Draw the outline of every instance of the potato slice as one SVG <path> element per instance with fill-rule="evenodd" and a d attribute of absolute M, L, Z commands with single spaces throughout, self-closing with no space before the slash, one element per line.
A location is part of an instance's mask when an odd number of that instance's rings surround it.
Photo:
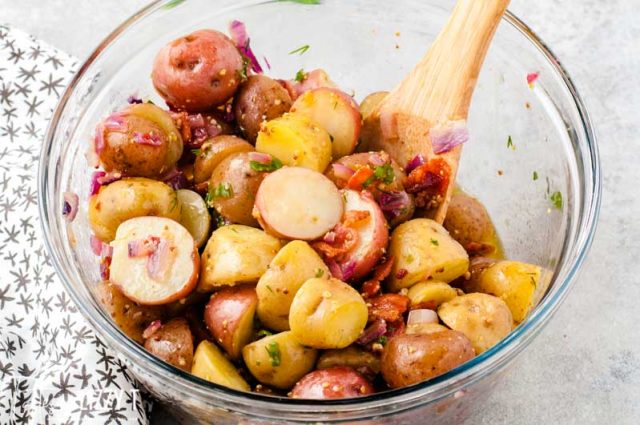
<path fill-rule="evenodd" d="M 253 376 L 261 383 L 282 389 L 291 388 L 300 378 L 313 369 L 317 356 L 317 350 L 303 346 L 289 330 L 278 334 L 267 336 L 244 347 L 242 353 L 245 364 Z"/>
<path fill-rule="evenodd" d="M 476 354 L 480 354 L 493 346 L 510 333 L 513 327 L 513 319 L 509 308 L 500 298 L 482 293 L 472 293 L 457 297 L 450 301 L 442 304 L 438 309 L 438 314 L 441 320 L 450 328 L 463 333 L 471 340 Z"/>
<path fill-rule="evenodd" d="M 192 236 L 182 225 L 168 218 L 156 217 L 138 217 L 126 221 L 118 227 L 115 240 L 111 243 L 113 253 L 110 271 L 110 279 L 130 299 L 144 305 L 154 305 L 167 304 L 185 297 L 195 288 L 198 279 L 199 259 L 197 247 Z"/>
<path fill-rule="evenodd" d="M 242 225 L 226 225 L 213 232 L 202 255 L 201 274 L 198 288 L 199 292 L 210 292 L 218 287 L 231 286 L 242 283 L 255 283 L 266 271 L 270 262 L 282 246 L 279 240 L 258 229 Z"/>
<path fill-rule="evenodd" d="M 362 118 L 357 103 L 347 94 L 337 89 L 324 87 L 305 92 L 295 101 L 291 108 L 291 113 L 302 115 L 307 117 L 322 127 L 329 133 L 332 143 L 332 155 L 334 160 L 350 154 L 354 152 L 360 133 Z"/>
<path fill-rule="evenodd" d="M 258 303 L 255 288 L 246 287 L 235 287 L 222 289 L 212 295 L 204 310 L 204 321 L 208 330 L 232 359 L 240 358 L 242 348 L 250 342 L 253 336 L 255 311 Z"/>
<path fill-rule="evenodd" d="M 333 367 L 328 369 L 316 370 L 304 376 L 295 386 L 290 394 L 290 398 L 307 399 L 334 399 L 353 398 L 365 396 L 375 393 L 375 389 L 372 384 L 359 373 L 348 367 Z"/>
<path fill-rule="evenodd" d="M 200 378 L 226 387 L 241 391 L 250 391 L 250 387 L 247 383 L 241 376 L 233 364 L 227 359 L 216 345 L 206 340 L 200 343 L 195 351 L 191 373 Z"/>
<path fill-rule="evenodd" d="M 501 261 L 483 270 L 477 277 L 463 283 L 463 289 L 468 292 L 482 292 L 499 297 L 508 305 L 516 324 L 522 322 L 532 310 L 536 307 L 547 290 L 553 273 L 539 266 L 516 261 Z"/>
<path fill-rule="evenodd" d="M 425 308 L 435 310 L 443 303 L 451 300 L 459 295 L 457 290 L 446 283 L 433 281 L 428 281 L 415 284 L 409 290 L 407 295 L 410 299 L 412 309 L 419 308 Z"/>
<path fill-rule="evenodd" d="M 332 153 L 332 144 L 328 132 L 305 116 L 287 113 L 280 117 L 263 124 L 262 128 L 257 137 L 256 146 L 256 151 L 267 153 L 281 160 L 284 165 L 303 167 L 323 173 L 330 161 Z"/>
<path fill-rule="evenodd" d="M 317 253 L 305 241 L 292 241 L 283 247 L 274 258 L 265 274 L 259 279 L 256 289 L 258 300 L 257 313 L 261 323 L 269 329 L 281 331 L 289 330 L 289 312 L 291 304 L 295 295 L 304 282 L 311 278 L 330 278 L 330 271 Z"/>
<path fill-rule="evenodd" d="M 364 329 L 368 318 L 368 310 L 365 302 L 361 295 L 353 288 L 347 284 L 337 279 L 329 279 L 313 278 L 304 283 L 295 296 L 290 310 L 289 321 L 290 327 L 293 333 L 302 344 L 315 348 L 328 349 L 335 349 L 347 347 L 356 340 Z"/>
<path fill-rule="evenodd" d="M 200 247 L 206 242 L 209 235 L 211 223 L 211 218 L 204 200 L 199 194 L 193 191 L 184 189 L 177 190 L 177 196 L 182 208 L 181 209 L 180 223 L 186 228 L 193 237 L 197 246 Z"/>
<path fill-rule="evenodd" d="M 281 238 L 305 240 L 313 240 L 322 236 L 336 225 L 341 219 L 343 212 L 343 200 L 334 184 L 326 177 L 320 173 L 308 169 L 297 167 L 285 167 L 270 174 L 264 179 L 257 193 L 253 214 L 267 232 Z"/>
<path fill-rule="evenodd" d="M 399 225 L 392 233 L 389 254 L 396 260 L 388 281 L 389 290 L 394 291 L 410 287 L 421 281 L 432 280 L 450 282 L 467 272 L 469 263 L 468 255 L 462 246 L 452 238 L 441 225 L 430 219 L 414 219 Z"/>

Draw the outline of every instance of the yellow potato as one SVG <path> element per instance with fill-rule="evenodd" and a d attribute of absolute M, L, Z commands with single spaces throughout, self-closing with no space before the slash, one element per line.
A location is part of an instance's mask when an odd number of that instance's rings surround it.
<path fill-rule="evenodd" d="M 404 334 L 429 334 L 448 330 L 448 328 L 440 324 L 434 323 L 414 323 L 406 326 Z"/>
<path fill-rule="evenodd" d="M 301 343 L 314 348 L 329 349 L 335 349 L 347 347 L 356 340 L 364 329 L 368 316 L 368 311 L 365 301 L 359 293 L 349 285 L 337 279 L 312 278 L 306 281 L 300 288 L 295 296 L 290 309 L 289 322 L 291 330 Z"/>
<path fill-rule="evenodd" d="M 255 283 L 267 270 L 269 264 L 281 247 L 281 241 L 258 229 L 242 225 L 226 225 L 213 232 L 201 257 L 201 270 L 198 291 L 203 292 L 209 292 L 220 286 L 231 286 L 241 283 Z"/>
<path fill-rule="evenodd" d="M 282 389 L 289 389 L 303 376 L 313 369 L 317 358 L 317 350 L 303 346 L 289 330 L 281 333 L 265 337 L 244 347 L 242 353 L 245 364 L 253 376 L 261 383 Z"/>
<path fill-rule="evenodd" d="M 521 323 L 538 304 L 548 288 L 552 274 L 551 272 L 539 266 L 516 261 L 501 261 L 483 270 L 477 277 L 463 283 L 463 289 L 468 292 L 482 292 L 499 297 L 506 303 L 510 310 L 516 323 Z"/>
<path fill-rule="evenodd" d="M 445 282 L 427 281 L 414 284 L 409 290 L 407 296 L 411 299 L 411 308 L 425 308 L 433 310 L 437 309 L 439 305 L 452 299 L 458 296 L 458 291 Z"/>
<path fill-rule="evenodd" d="M 227 359 L 216 345 L 208 341 L 204 340 L 198 346 L 194 355 L 191 373 L 200 378 L 226 387 L 241 391 L 250 391 L 250 387 L 244 379 L 240 375 L 238 371 L 232 363 Z"/>
<path fill-rule="evenodd" d="M 88 215 L 90 224 L 95 235 L 104 242 L 110 242 L 115 238 L 116 230 L 120 224 L 132 218 L 144 216 L 155 216 L 164 217 L 179 221 L 181 214 L 181 206 L 176 193 L 172 188 L 161 182 L 145 178 L 124 178 L 101 188 L 98 194 L 90 199 Z"/>
<path fill-rule="evenodd" d="M 469 265 L 469 258 L 463 247 L 451 237 L 447 231 L 438 223 L 430 219 L 420 218 L 411 220 L 401 224 L 392 231 L 389 253 L 396 260 L 388 281 L 389 290 L 394 292 L 404 288 L 408 288 L 419 282 L 429 280 L 450 282 L 466 273 Z"/>
<path fill-rule="evenodd" d="M 509 308 L 500 298 L 482 293 L 472 293 L 457 297 L 450 301 L 442 304 L 437 311 L 441 320 L 449 327 L 464 334 L 471 341 L 476 354 L 480 354 L 493 346 L 510 333 L 513 327 L 513 319 Z"/>
<path fill-rule="evenodd" d="M 329 350 L 323 351 L 318 360 L 316 367 L 318 369 L 325 369 L 342 366 L 349 367 L 361 373 L 366 372 L 377 374 L 380 370 L 380 361 L 379 357 L 354 345 L 352 345 L 346 348 L 337 350 Z"/>
<path fill-rule="evenodd" d="M 259 279 L 256 289 L 258 296 L 258 306 L 257 311 L 258 317 L 263 325 L 272 330 L 281 331 L 289 330 L 289 310 L 295 295 L 304 282 L 311 278 L 317 277 L 322 278 L 330 278 L 330 273 L 328 268 L 316 252 L 305 241 L 292 241 L 283 247 L 274 258 L 265 274 Z"/>
<path fill-rule="evenodd" d="M 181 205 L 181 213 L 180 222 L 189 232 L 192 235 L 197 246 L 201 247 L 206 241 L 210 231 L 211 219 L 208 209 L 204 200 L 199 194 L 193 191 L 184 189 L 177 190 L 177 195 Z"/>
<path fill-rule="evenodd" d="M 284 114 L 283 116 L 270 121 L 263 125 L 256 142 L 256 151 L 267 153 L 281 160 L 284 165 L 304 167 L 323 173 L 332 159 L 332 146 L 329 133 L 306 117 L 294 114 Z"/>

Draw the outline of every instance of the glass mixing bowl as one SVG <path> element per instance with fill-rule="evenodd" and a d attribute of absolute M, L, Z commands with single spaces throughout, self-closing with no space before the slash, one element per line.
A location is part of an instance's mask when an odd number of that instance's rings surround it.
<path fill-rule="evenodd" d="M 148 390 L 187 422 L 226 423 L 340 422 L 389 423 L 450 423 L 462 420 L 468 412 L 480 407 L 484 397 L 508 365 L 539 333 L 570 290 L 594 235 L 600 200 L 600 169 L 594 133 L 586 111 L 567 74 L 543 43 L 519 19 L 507 13 L 497 32 L 478 83 L 468 120 L 472 139 L 464 148 L 459 179 L 462 186 L 485 203 L 495 222 L 509 258 L 539 264 L 553 271 L 553 282 L 544 299 L 527 320 L 496 346 L 447 374 L 421 384 L 360 399 L 332 401 L 303 401 L 237 392 L 198 379 L 156 359 L 120 331 L 102 309 L 93 292 L 99 279 L 98 264 L 90 248 L 90 231 L 86 216 L 91 170 L 84 156 L 99 118 L 123 106 L 133 93 L 160 102 L 150 82 L 151 62 L 161 46 L 175 38 L 201 28 L 225 29 L 233 18 L 246 22 L 255 52 L 268 59 L 272 67 L 268 74 L 291 79 L 300 68 L 323 67 L 346 92 L 353 90 L 358 101 L 372 91 L 392 89 L 422 56 L 445 22 L 454 2 L 442 0 L 323 0 L 320 5 L 304 5 L 290 1 L 225 0 L 156 1 L 124 23 L 101 44 L 81 68 L 63 96 L 53 116 L 42 153 L 39 179 L 41 216 L 47 244 L 59 276 L 84 315 Z M 61 214 L 63 191 L 75 191 L 80 197 L 80 211 L 74 222 L 67 225 Z M 563 196 L 562 210 L 555 208 L 549 197 L 557 191 Z M 531 72 L 539 72 L 540 78 L 529 88 L 525 77 Z M 304 55 L 288 53 L 307 43 L 311 47 Z M 515 149 L 506 146 L 510 135 Z"/>

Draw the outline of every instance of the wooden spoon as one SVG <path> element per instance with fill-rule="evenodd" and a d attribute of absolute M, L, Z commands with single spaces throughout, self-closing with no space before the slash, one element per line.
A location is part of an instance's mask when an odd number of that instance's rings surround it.
<path fill-rule="evenodd" d="M 462 146 L 458 146 L 447 152 L 439 154 L 434 153 L 429 131 L 437 126 L 446 126 L 454 121 L 466 120 L 474 88 L 491 40 L 510 0 L 458 0 L 456 5 L 446 25 L 429 50 L 413 70 L 364 120 L 363 139 L 367 140 L 367 150 L 385 150 L 399 163 L 404 166 L 418 155 L 422 155 L 426 163 L 435 158 L 441 158 L 448 166 L 448 183 L 445 190 L 431 205 L 434 219 L 441 224 L 444 220 L 454 186 Z M 447 172 L 446 167 L 438 173 L 443 174 Z"/>

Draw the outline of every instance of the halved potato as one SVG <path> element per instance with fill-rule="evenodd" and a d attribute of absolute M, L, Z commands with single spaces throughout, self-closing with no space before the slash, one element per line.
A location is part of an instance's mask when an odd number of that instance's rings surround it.
<path fill-rule="evenodd" d="M 111 243 L 113 253 L 110 271 L 110 279 L 130 299 L 145 305 L 167 304 L 185 297 L 195 288 L 198 279 L 199 261 L 198 250 L 193 238 L 186 228 L 171 219 L 159 217 L 138 217 L 126 221 L 118 227 L 115 240 Z"/>
<path fill-rule="evenodd" d="M 199 194 L 190 190 L 182 189 L 177 191 L 177 196 L 182 208 L 181 209 L 180 223 L 188 230 L 193 237 L 197 246 L 200 247 L 205 243 L 209 235 L 211 223 L 211 218 L 204 200 Z"/>
<path fill-rule="evenodd" d="M 457 290 L 453 288 L 447 283 L 434 281 L 427 281 L 414 284 L 409 290 L 407 295 L 410 299 L 412 309 L 419 308 L 425 308 L 435 310 L 443 303 L 451 300 L 459 295 Z"/>
<path fill-rule="evenodd" d="M 224 355 L 216 345 L 205 340 L 200 343 L 195 351 L 191 373 L 200 378 L 226 387 L 241 391 L 250 391 L 250 387 L 240 374 L 236 368 Z"/>
<path fill-rule="evenodd" d="M 215 169 L 222 161 L 228 157 L 239 153 L 250 152 L 254 150 L 253 146 L 246 141 L 238 137 L 229 135 L 222 135 L 213 138 L 203 144 L 198 155 L 195 160 L 194 165 L 194 181 L 196 184 L 208 181 Z"/>

